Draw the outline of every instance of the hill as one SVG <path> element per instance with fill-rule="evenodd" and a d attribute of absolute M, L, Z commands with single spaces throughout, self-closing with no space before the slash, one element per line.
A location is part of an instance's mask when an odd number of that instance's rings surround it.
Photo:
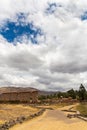
<path fill-rule="evenodd" d="M 0 93 L 4 93 L 15 92 L 20 92 L 33 91 L 39 91 L 37 89 L 29 87 L 24 87 L 26 88 L 22 87 L 0 87 Z"/>

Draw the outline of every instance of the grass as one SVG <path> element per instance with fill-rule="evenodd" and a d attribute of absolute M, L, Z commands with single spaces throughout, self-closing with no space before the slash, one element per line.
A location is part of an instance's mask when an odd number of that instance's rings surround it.
<path fill-rule="evenodd" d="M 37 106 L 40 108 L 51 108 L 56 109 L 61 108 L 66 106 L 73 105 L 72 103 L 57 103 L 53 104 L 41 104 Z"/>
<path fill-rule="evenodd" d="M 45 106 L 44 103 L 42 106 L 41 104 L 39 108 L 39 105 L 38 108 L 29 106 L 30 105 L 22 104 L 0 104 L 0 124 L 3 124 L 8 121 L 14 119 L 14 120 L 18 117 L 24 116 L 27 117 L 32 114 L 36 113 L 37 112 L 42 108 L 51 108 L 55 109 L 69 105 L 70 105 L 72 104 L 62 103 L 57 103 L 59 104 L 54 104 Z"/>
<path fill-rule="evenodd" d="M 17 117 L 24 116 L 26 117 L 39 111 L 39 109 L 26 105 L 20 104 L 0 104 L 0 124 L 4 124 L 3 123 L 12 119 L 16 119 Z"/>
<path fill-rule="evenodd" d="M 76 109 L 84 116 L 87 117 L 87 103 L 80 103 L 77 107 Z"/>

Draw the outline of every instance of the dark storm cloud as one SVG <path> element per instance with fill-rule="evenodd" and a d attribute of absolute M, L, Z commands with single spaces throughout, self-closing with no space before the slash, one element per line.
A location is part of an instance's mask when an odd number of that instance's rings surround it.
<path fill-rule="evenodd" d="M 87 71 L 87 64 L 86 63 L 82 63 L 79 61 L 75 62 L 68 63 L 68 61 L 66 65 L 66 63 L 64 64 L 62 64 L 58 65 L 60 64 L 56 65 L 58 64 L 54 65 L 56 64 L 50 66 L 51 71 L 54 72 L 68 73 L 79 73 Z"/>
<path fill-rule="evenodd" d="M 12 54 L 8 57 L 7 62 L 8 67 L 16 68 L 22 71 L 23 70 L 27 71 L 32 68 L 33 69 L 37 68 L 43 65 L 41 64 L 43 63 L 42 60 L 39 60 L 41 59 L 36 56 L 30 53 L 25 51 L 20 51 L 22 52 L 14 53 Z"/>

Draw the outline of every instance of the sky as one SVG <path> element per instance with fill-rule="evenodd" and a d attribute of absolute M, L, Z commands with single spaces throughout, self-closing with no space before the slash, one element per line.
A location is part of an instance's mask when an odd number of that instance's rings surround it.
<path fill-rule="evenodd" d="M 6 86 L 27 87 L 33 87 L 41 90 L 52 91 L 64 91 L 72 88 L 77 90 L 82 82 L 87 89 L 87 0 L 1 0 L 0 3 L 0 87 Z"/>

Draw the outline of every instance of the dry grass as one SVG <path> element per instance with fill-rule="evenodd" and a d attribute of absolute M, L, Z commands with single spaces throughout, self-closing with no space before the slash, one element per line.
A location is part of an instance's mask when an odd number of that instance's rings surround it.
<path fill-rule="evenodd" d="M 87 117 L 87 102 L 85 103 L 80 103 L 76 108 L 79 112 L 80 110 L 80 112 L 82 115 Z"/>
<path fill-rule="evenodd" d="M 43 115 L 39 116 L 39 117 L 32 120 L 26 122 L 22 124 L 19 124 L 15 126 L 8 130 L 87 130 L 87 124 L 86 122 L 81 120 L 77 118 L 71 119 L 67 118 L 65 112 L 61 111 L 60 107 L 59 109 L 50 111 L 50 110 L 45 111 Z M 69 105 L 63 108 L 64 109 L 66 110 L 72 107 L 75 107 L 75 105 Z"/>
<path fill-rule="evenodd" d="M 0 104 L 0 124 L 4 124 L 3 123 L 12 119 L 16 119 L 18 117 L 22 116 L 26 116 L 26 117 L 30 115 L 39 111 L 39 109 L 26 105 L 19 104 L 15 105 L 17 104 Z"/>

